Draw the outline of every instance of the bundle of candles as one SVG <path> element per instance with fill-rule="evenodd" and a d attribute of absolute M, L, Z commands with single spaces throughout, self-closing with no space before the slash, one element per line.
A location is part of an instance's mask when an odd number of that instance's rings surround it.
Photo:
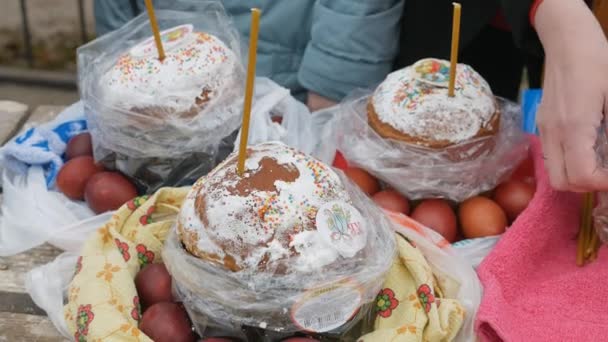
<path fill-rule="evenodd" d="M 597 233 L 594 228 L 592 211 L 594 206 L 594 193 L 587 193 L 583 195 L 582 215 L 581 220 L 581 226 L 578 234 L 577 253 L 577 265 L 582 266 L 596 259 L 599 248 L 601 243 Z"/>
<path fill-rule="evenodd" d="M 595 196 L 595 193 L 586 193 L 583 198 L 581 225 L 578 236 L 577 253 L 577 263 L 580 267 L 596 259 L 599 248 L 601 244 L 597 231 L 594 228 L 593 212 Z M 602 26 L 607 36 L 608 36 L 608 1 L 603 0 L 593 1 L 593 12 Z"/>

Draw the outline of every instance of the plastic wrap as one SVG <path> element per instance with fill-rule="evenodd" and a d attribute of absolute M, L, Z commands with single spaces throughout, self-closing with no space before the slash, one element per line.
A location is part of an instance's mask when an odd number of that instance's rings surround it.
<path fill-rule="evenodd" d="M 219 2 L 202 2 L 187 11 L 158 10 L 156 14 L 160 30 L 164 32 L 163 42 L 168 58 L 162 63 L 143 63 L 156 58 L 156 51 L 152 42 L 149 20 L 145 12 L 122 27 L 83 46 L 78 49 L 78 75 L 81 94 L 93 139 L 95 158 L 111 168 L 116 168 L 135 180 L 141 191 L 150 192 L 164 185 L 176 186 L 191 183 L 214 167 L 221 145 L 225 151 L 231 151 L 235 133 L 240 123 L 244 78 L 239 36 Z M 193 41 L 212 39 L 209 50 L 187 50 L 193 46 L 208 46 Z M 165 68 L 153 77 L 145 76 L 145 68 Z M 133 90 L 131 77 L 145 80 Z M 225 47 L 216 55 L 218 44 Z M 211 35 L 201 37 L 200 31 Z M 214 62 L 220 58 L 226 62 Z"/>
<path fill-rule="evenodd" d="M 502 180 L 527 156 L 528 142 L 521 128 L 520 106 L 506 100 L 497 98 L 501 114 L 500 129 L 496 136 L 476 139 L 440 150 L 435 150 L 414 145 L 382 138 L 368 125 L 367 108 L 370 92 L 360 93 L 352 96 L 334 109 L 336 117 L 331 120 L 330 130 L 337 148 L 351 164 L 365 169 L 411 199 L 435 198 L 440 197 L 460 201 L 493 188 Z"/>
<path fill-rule="evenodd" d="M 597 204 L 593 211 L 594 227 L 600 240 L 604 243 L 608 243 L 608 192 L 599 192 L 596 196 Z M 604 121 L 601 128 L 598 132 L 598 137 L 595 148 L 599 165 L 603 168 L 608 168 L 608 134 L 606 130 L 606 122 Z"/>
<path fill-rule="evenodd" d="M 392 224 L 377 206 L 340 172 L 341 178 L 352 200 L 352 205 L 361 215 L 365 241 L 361 248 L 352 258 L 340 257 L 328 266 L 306 273 L 293 270 L 278 274 L 267 273 L 253 269 L 234 272 L 193 256 L 184 249 L 175 231 L 171 232 L 165 244 L 163 259 L 174 280 L 174 290 L 189 312 L 201 336 L 226 336 L 227 331 L 234 337 L 246 338 L 243 327 L 251 327 L 245 331 L 260 329 L 268 331 L 265 335 L 283 338 L 294 332 L 307 331 L 342 340 L 348 340 L 347 335 L 355 340 L 365 332 L 361 330 L 362 317 L 369 317 L 371 305 L 382 285 L 384 277 L 392 263 L 396 252 Z"/>

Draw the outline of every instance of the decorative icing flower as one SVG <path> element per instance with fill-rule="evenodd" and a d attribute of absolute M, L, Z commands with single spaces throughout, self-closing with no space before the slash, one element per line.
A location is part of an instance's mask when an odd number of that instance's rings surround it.
<path fill-rule="evenodd" d="M 146 246 L 142 244 L 138 244 L 136 247 L 137 255 L 138 253 L 138 258 L 139 262 L 142 267 L 148 264 L 153 262 L 155 255 L 152 251 L 147 250 Z"/>
<path fill-rule="evenodd" d="M 141 308 L 140 301 L 138 296 L 133 297 L 133 301 L 134 307 L 131 312 L 131 316 L 134 320 L 139 321 L 141 318 Z"/>
<path fill-rule="evenodd" d="M 431 310 L 431 304 L 435 302 L 435 298 L 429 285 L 425 284 L 423 284 L 418 288 L 417 293 L 420 301 L 424 308 L 427 313 Z"/>
<path fill-rule="evenodd" d="M 129 261 L 130 259 L 130 254 L 128 250 L 129 248 L 128 244 L 126 242 L 122 242 L 118 239 L 116 237 L 115 242 L 117 247 L 121 253 L 125 262 Z"/>
<path fill-rule="evenodd" d="M 134 210 L 138 208 L 144 203 L 148 200 L 149 196 L 147 195 L 143 195 L 145 196 L 136 197 L 127 203 L 127 207 L 131 210 Z"/>
<path fill-rule="evenodd" d="M 76 323 L 77 329 L 74 336 L 77 342 L 86 342 L 88 333 L 89 326 L 94 318 L 94 314 L 91 310 L 91 305 L 90 304 L 86 305 L 80 305 L 77 312 Z"/>
<path fill-rule="evenodd" d="M 141 216 L 139 220 L 142 225 L 146 225 L 152 223 L 153 221 L 151 217 L 155 210 L 155 206 L 151 206 L 143 216 Z"/>
<path fill-rule="evenodd" d="M 82 269 L 82 263 L 83 257 L 81 256 L 79 256 L 77 260 L 76 266 L 75 275 L 79 273 Z"/>
<path fill-rule="evenodd" d="M 386 318 L 390 317 L 392 315 L 392 311 L 399 305 L 399 301 L 395 298 L 395 294 L 393 290 L 389 288 L 386 288 L 381 290 L 376 299 L 376 310 L 379 316 Z"/>

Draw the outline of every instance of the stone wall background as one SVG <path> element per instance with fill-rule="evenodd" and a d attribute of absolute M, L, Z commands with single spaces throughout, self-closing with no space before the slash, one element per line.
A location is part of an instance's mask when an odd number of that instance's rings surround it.
<path fill-rule="evenodd" d="M 34 61 L 34 67 L 39 69 L 72 71 L 75 67 L 75 48 L 82 44 L 78 7 L 78 0 L 25 0 L 26 4 L 32 41 Z M 25 46 L 22 31 L 20 0 L 0 0 L 0 66 L 27 67 L 25 56 Z M 88 39 L 92 39 L 94 35 L 93 0 L 84 0 L 85 18 Z"/>

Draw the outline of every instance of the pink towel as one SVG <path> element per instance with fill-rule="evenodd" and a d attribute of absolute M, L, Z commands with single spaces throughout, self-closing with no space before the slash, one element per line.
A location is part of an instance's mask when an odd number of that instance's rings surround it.
<path fill-rule="evenodd" d="M 557 192 L 551 189 L 543 164 L 540 142 L 532 136 L 532 148 L 537 180 L 537 192 L 526 211 L 519 217 L 480 266 L 478 272 L 484 287 L 484 294 L 476 321 L 476 327 L 482 341 L 577 341 L 608 341 L 608 254 L 605 247 L 601 248 L 598 259 L 585 267 L 577 267 L 576 262 L 576 235 L 579 228 L 581 196 L 577 194 Z"/>

